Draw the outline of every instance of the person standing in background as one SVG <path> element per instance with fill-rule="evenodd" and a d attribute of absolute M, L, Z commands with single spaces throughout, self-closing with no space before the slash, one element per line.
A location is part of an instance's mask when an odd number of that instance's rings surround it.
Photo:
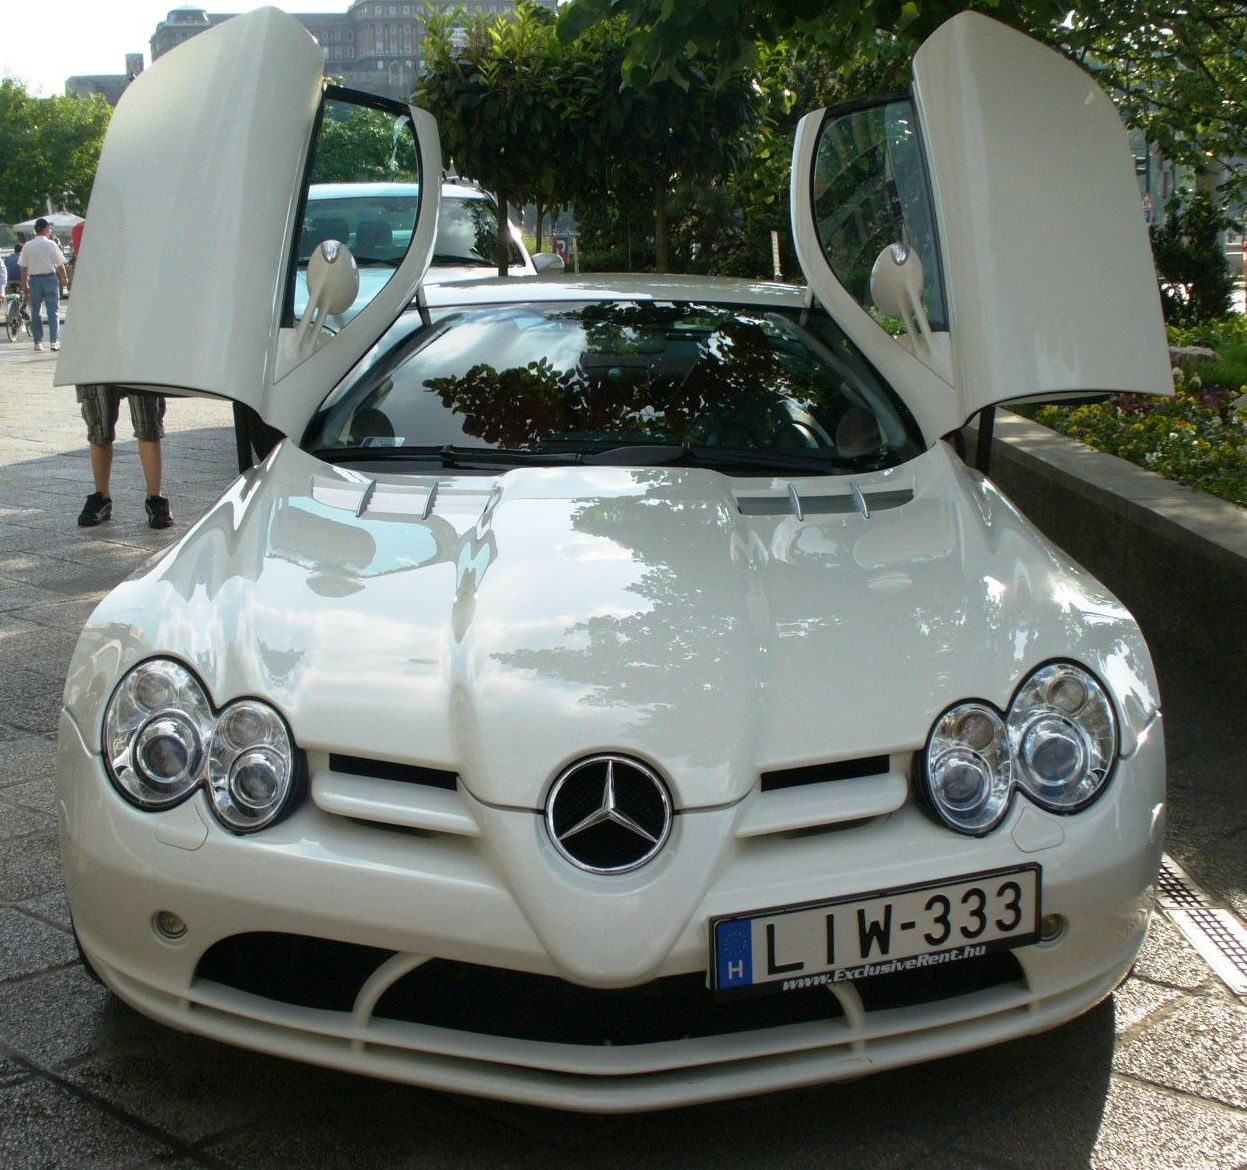
<path fill-rule="evenodd" d="M 21 277 L 20 254 L 23 242 L 19 239 L 12 253 L 4 259 L 5 269 L 6 291 L 19 292 L 21 287 Z"/>
<path fill-rule="evenodd" d="M 61 289 L 69 283 L 65 258 L 59 246 L 52 238 L 51 224 L 43 217 L 35 222 L 35 236 L 24 245 L 20 255 L 22 295 L 30 298 L 31 324 L 35 351 L 43 351 L 43 331 L 39 306 L 46 305 L 52 351 L 60 350 L 59 329 L 59 304 Z"/>
<path fill-rule="evenodd" d="M 141 390 L 123 390 L 115 386 L 97 385 L 81 385 L 76 388 L 83 418 L 86 424 L 94 486 L 78 518 L 78 527 L 94 527 L 112 518 L 110 481 L 116 427 L 121 396 L 127 397 L 142 469 L 147 488 L 145 508 L 149 526 L 155 529 L 169 528 L 173 523 L 168 499 L 161 495 L 162 463 L 161 441 L 164 436 L 163 422 L 165 403 L 163 396 Z M 85 222 L 75 225 L 72 240 L 76 265 L 81 254 Z"/>

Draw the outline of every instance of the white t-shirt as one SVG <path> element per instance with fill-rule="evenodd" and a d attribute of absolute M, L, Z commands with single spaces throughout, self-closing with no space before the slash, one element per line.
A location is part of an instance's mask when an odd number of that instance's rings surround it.
<path fill-rule="evenodd" d="M 65 266 L 66 260 L 60 248 L 52 238 L 36 235 L 24 244 L 19 259 L 21 266 L 27 269 L 29 276 L 53 274 L 61 267 Z"/>

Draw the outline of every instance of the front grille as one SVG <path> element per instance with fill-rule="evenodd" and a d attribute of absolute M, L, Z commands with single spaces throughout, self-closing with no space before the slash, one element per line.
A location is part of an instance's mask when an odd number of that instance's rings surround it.
<path fill-rule="evenodd" d="M 461 1032 L 574 1045 L 635 1045 L 744 1032 L 837 1018 L 843 1014 L 835 997 L 823 986 L 776 994 L 721 996 L 708 991 L 702 974 L 668 977 L 634 988 L 604 990 L 581 987 L 557 978 L 443 960 L 430 960 L 396 982 L 381 998 L 373 1014 L 378 1018 L 441 1027 Z M 251 933 L 220 941 L 201 958 L 197 976 L 235 989 L 296 1006 L 349 1012 L 364 981 L 392 952 L 288 934 Z M 855 984 L 868 1011 L 915 1006 L 1025 981 L 1019 964 L 1010 952 L 999 952 L 953 964 L 876 977 Z"/>
<path fill-rule="evenodd" d="M 374 1014 L 380 1018 L 432 1025 L 473 1033 L 563 1044 L 628 1046 L 749 1031 L 840 1017 L 839 1003 L 824 989 L 810 989 L 778 996 L 720 1000 L 706 989 L 704 975 L 694 974 L 664 978 L 633 988 L 606 990 L 580 987 L 560 979 L 434 959 L 407 975 L 381 999 Z"/>
<path fill-rule="evenodd" d="M 197 977 L 293 1006 L 347 1012 L 351 1011 L 360 988 L 377 967 L 392 956 L 392 951 L 286 933 L 252 932 L 221 940 L 202 955 L 197 968 Z"/>

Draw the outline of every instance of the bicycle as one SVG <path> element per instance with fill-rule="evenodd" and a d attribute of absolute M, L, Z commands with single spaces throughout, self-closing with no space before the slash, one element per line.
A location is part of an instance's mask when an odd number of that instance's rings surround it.
<path fill-rule="evenodd" d="M 26 301 L 18 291 L 6 292 L 5 305 L 5 326 L 8 340 L 14 343 L 24 332 L 29 334 L 29 314 L 26 308 Z"/>

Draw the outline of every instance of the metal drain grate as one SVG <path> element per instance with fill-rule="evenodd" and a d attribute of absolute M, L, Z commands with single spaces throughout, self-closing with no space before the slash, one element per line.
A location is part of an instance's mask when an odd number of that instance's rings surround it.
<path fill-rule="evenodd" d="M 1179 866 L 1168 857 L 1164 855 L 1158 879 L 1158 902 L 1167 909 L 1173 909 L 1207 907 L 1211 904 L 1208 899 Z"/>
<path fill-rule="evenodd" d="M 1240 996 L 1247 996 L 1247 930 L 1230 910 L 1213 907 L 1211 900 L 1176 863 L 1166 856 L 1163 860 L 1158 882 L 1158 902 L 1163 910 L 1232 992 Z"/>

